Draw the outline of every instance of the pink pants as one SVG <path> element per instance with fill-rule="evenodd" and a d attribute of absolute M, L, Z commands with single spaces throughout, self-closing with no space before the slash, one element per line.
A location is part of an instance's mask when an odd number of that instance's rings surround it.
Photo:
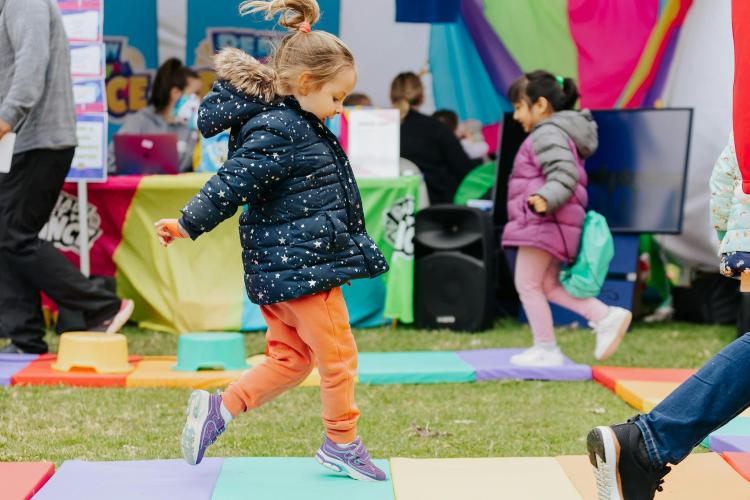
<path fill-rule="evenodd" d="M 608 307 L 596 298 L 581 299 L 574 297 L 567 292 L 559 282 L 560 264 L 551 254 L 543 250 L 531 247 L 519 247 L 515 268 L 515 285 L 518 292 L 529 322 L 535 342 L 555 342 L 552 316 L 549 302 L 562 306 L 584 317 L 590 321 L 599 321 L 607 315 Z"/>

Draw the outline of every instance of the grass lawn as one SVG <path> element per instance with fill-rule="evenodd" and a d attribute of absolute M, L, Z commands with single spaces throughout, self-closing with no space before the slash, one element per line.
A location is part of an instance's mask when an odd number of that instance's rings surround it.
<path fill-rule="evenodd" d="M 585 453 L 585 435 L 592 426 L 622 421 L 635 412 L 610 392 L 593 382 L 490 381 L 467 384 L 357 386 L 357 400 L 362 413 L 359 430 L 373 456 L 386 458 L 398 456 L 423 457 L 548 456 Z M 92 389 L 61 387 L 2 387 L 0 393 L 0 461 L 52 460 L 58 464 L 67 459 L 106 460 L 129 460 L 179 457 L 178 439 L 183 423 L 188 389 Z M 312 456 L 322 440 L 318 388 L 298 388 L 259 409 L 237 418 L 209 452 L 209 456 Z M 671 323 L 658 326 L 636 325 L 607 365 L 697 368 L 734 338 L 734 328 Z M 491 331 L 475 334 L 397 329 L 355 331 L 360 351 L 447 350 L 523 346 L 531 343 L 529 330 L 512 322 L 501 322 Z M 128 328 L 130 353 L 145 355 L 175 354 L 177 336 Z M 584 330 L 560 330 L 557 338 L 564 352 L 576 362 L 593 364 L 593 336 Z M 246 334 L 247 354 L 262 352 L 264 343 L 262 334 Z M 54 352 L 57 340 L 52 334 L 47 336 Z"/>

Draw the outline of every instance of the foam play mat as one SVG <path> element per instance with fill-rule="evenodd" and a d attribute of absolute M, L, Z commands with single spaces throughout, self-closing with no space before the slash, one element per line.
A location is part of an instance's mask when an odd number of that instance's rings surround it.
<path fill-rule="evenodd" d="M 750 417 L 742 416 L 738 416 L 720 428 L 710 434 L 708 440 L 708 444 L 710 449 L 717 452 L 733 451 L 738 452 L 750 452 Z"/>
<path fill-rule="evenodd" d="M 271 500 L 303 499 L 308 500 L 333 500 L 337 499 L 356 500 L 386 500 L 393 499 L 393 489 L 390 480 L 382 482 L 372 482 L 356 481 L 324 468 L 313 459 L 309 458 L 226 458 L 213 493 L 212 500 L 241 500 L 252 498 Z M 376 465 L 385 471 L 390 477 L 388 460 L 375 460 Z"/>
<path fill-rule="evenodd" d="M 211 497 L 224 460 L 219 458 L 206 458 L 199 466 L 190 466 L 181 459 L 167 460 L 98 462 L 66 461 L 35 497 L 34 500 L 110 500 L 157 499 L 204 500 Z"/>
<path fill-rule="evenodd" d="M 14 374 L 11 379 L 12 385 L 64 385 L 94 387 L 124 387 L 129 373 L 115 374 L 101 374 L 91 370 L 56 371 L 52 367 L 56 357 L 42 357 L 30 363 L 25 367 Z M 137 356 L 132 356 L 128 359 L 131 365 L 135 365 L 141 358 Z"/>
<path fill-rule="evenodd" d="M 359 354 L 358 371 L 360 383 L 371 384 L 414 384 L 427 383 L 470 382 L 476 380 L 473 367 L 464 361 L 454 352 L 364 352 Z"/>
<path fill-rule="evenodd" d="M 455 459 L 422 459 L 394 458 L 390 460 L 396 500 L 452 500 L 461 499 L 482 500 L 513 499 L 548 500 L 579 500 L 580 496 L 560 465 L 554 458 L 538 457 L 526 458 L 477 458 Z"/>
<path fill-rule="evenodd" d="M 750 483 L 737 473 L 716 453 L 693 453 L 677 466 L 665 477 L 664 490 L 656 495 L 657 500 L 706 500 L 710 499 L 737 500 L 750 498 Z M 591 465 L 587 456 L 566 456 L 557 458 L 557 460 L 583 500 L 596 500 L 596 486 Z M 548 498 L 558 498 L 552 495 Z"/>
<path fill-rule="evenodd" d="M 5 385 L 10 385 L 12 377 L 18 372 L 27 366 L 33 361 L 37 359 L 39 356 L 35 354 L 0 354 L 0 386 Z"/>
<path fill-rule="evenodd" d="M 0 497 L 4 500 L 26 500 L 31 498 L 34 494 L 40 490 L 55 472 L 54 464 L 50 462 L 20 462 L 14 463 L 0 462 Z"/>
<path fill-rule="evenodd" d="M 659 382 L 670 382 L 681 383 L 691 376 L 697 370 L 687 369 L 664 369 L 623 367 L 605 366 L 592 366 L 592 373 L 593 379 L 611 390 L 615 390 L 616 381 L 636 381 Z"/>
<path fill-rule="evenodd" d="M 748 481 L 750 481 L 750 453 L 730 452 L 726 452 L 721 455 L 738 473 Z"/>
<path fill-rule="evenodd" d="M 592 378 L 590 366 L 577 364 L 565 356 L 563 365 L 552 367 L 524 367 L 511 364 L 510 359 L 513 355 L 523 352 L 523 349 L 485 349 L 483 350 L 474 350 L 458 351 L 458 356 L 475 370 L 477 380 L 512 379 L 553 380 L 588 380 Z"/>
<path fill-rule="evenodd" d="M 679 386 L 679 382 L 652 382 L 640 381 L 618 380 L 615 387 L 615 393 L 626 402 L 641 412 L 649 412 Z"/>
<path fill-rule="evenodd" d="M 126 379 L 126 387 L 181 387 L 199 389 L 221 388 L 238 379 L 244 370 L 225 371 L 220 370 L 178 371 L 173 369 L 176 363 L 176 357 L 163 357 L 148 357 L 143 359 Z"/>

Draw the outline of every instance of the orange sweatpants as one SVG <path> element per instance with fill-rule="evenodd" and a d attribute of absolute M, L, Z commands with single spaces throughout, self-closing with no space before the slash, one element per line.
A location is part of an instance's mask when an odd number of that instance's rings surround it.
<path fill-rule="evenodd" d="M 244 411 L 258 407 L 300 383 L 308 376 L 315 363 L 318 368 L 321 381 L 322 416 L 327 436 L 336 443 L 349 443 L 357 438 L 356 423 L 360 413 L 354 401 L 354 389 L 357 366 L 357 348 L 350 328 L 347 308 L 340 287 L 332 290 L 279 303 L 260 306 L 268 327 L 266 335 L 267 344 L 266 361 L 244 373 L 238 381 L 230 385 L 222 395 L 225 406 L 235 416 Z"/>

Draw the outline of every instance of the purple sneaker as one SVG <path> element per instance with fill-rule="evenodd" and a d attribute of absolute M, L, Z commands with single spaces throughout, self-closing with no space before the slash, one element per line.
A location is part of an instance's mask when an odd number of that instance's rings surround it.
<path fill-rule="evenodd" d="M 386 474 L 374 465 L 367 451 L 359 437 L 352 443 L 346 447 L 341 448 L 326 436 L 324 442 L 318 451 L 315 458 L 322 465 L 337 472 L 344 473 L 357 480 L 370 481 L 382 481 L 386 479 Z"/>
<path fill-rule="evenodd" d="M 225 422 L 220 412 L 222 400 L 220 394 L 211 394 L 203 390 L 194 390 L 190 395 L 186 412 L 187 420 L 182 432 L 181 441 L 181 448 L 184 459 L 191 465 L 199 464 L 203 458 L 205 451 L 225 430 Z"/>

